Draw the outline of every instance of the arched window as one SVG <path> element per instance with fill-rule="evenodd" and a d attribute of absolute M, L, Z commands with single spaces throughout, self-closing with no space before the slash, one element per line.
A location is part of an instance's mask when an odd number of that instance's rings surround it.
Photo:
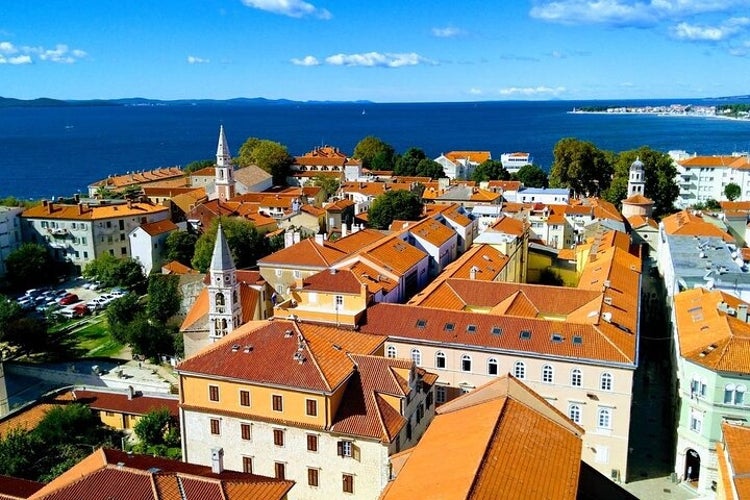
<path fill-rule="evenodd" d="M 446 363 L 446 356 L 444 352 L 440 351 L 439 350 L 436 354 L 436 368 L 442 369 L 446 368 L 447 364 Z"/>
<path fill-rule="evenodd" d="M 215 294 L 215 301 L 217 312 L 222 313 L 224 312 L 225 300 L 224 294 L 220 292 L 219 292 Z"/>
<path fill-rule="evenodd" d="M 597 427 L 604 429 L 611 429 L 611 417 L 612 417 L 610 408 L 599 408 L 597 416 Z"/>
<path fill-rule="evenodd" d="M 551 365 L 545 364 L 542 369 L 542 381 L 545 383 L 553 383 L 553 368 Z"/>
<path fill-rule="evenodd" d="M 577 387 L 581 387 L 582 385 L 582 372 L 579 368 L 574 368 L 571 372 L 571 386 Z"/>
<path fill-rule="evenodd" d="M 581 406 L 578 404 L 570 404 L 568 408 L 568 415 L 571 420 L 576 423 L 580 425 L 581 419 Z"/>
<path fill-rule="evenodd" d="M 747 388 L 743 385 L 738 385 L 735 391 L 735 404 L 738 405 L 743 405 L 744 403 L 744 396 L 746 389 Z"/>
<path fill-rule="evenodd" d="M 604 391 L 611 391 L 612 389 L 613 378 L 611 373 L 607 372 L 601 373 L 600 382 L 600 389 Z"/>
<path fill-rule="evenodd" d="M 499 372 L 499 366 L 498 362 L 496 358 L 489 358 L 487 368 L 487 372 L 488 374 L 493 376 L 497 376 Z"/>
<path fill-rule="evenodd" d="M 386 357 L 391 358 L 395 358 L 396 356 L 396 350 L 395 346 L 389 345 L 386 349 Z"/>
<path fill-rule="evenodd" d="M 417 366 L 421 366 L 421 353 L 419 349 L 412 349 L 411 352 L 411 357 L 414 362 Z"/>
<path fill-rule="evenodd" d="M 466 354 L 463 354 L 461 358 L 461 363 L 462 371 L 467 372 L 471 372 L 471 370 L 472 360 L 470 356 Z"/>
<path fill-rule="evenodd" d="M 514 376 L 519 379 L 525 379 L 525 372 L 526 368 L 524 363 L 520 361 L 517 361 L 514 365 Z"/>
<path fill-rule="evenodd" d="M 724 403 L 727 404 L 737 405 L 741 405 L 745 404 L 744 396 L 746 391 L 746 386 L 742 385 L 737 385 L 730 383 L 725 386 L 725 394 Z"/>
<path fill-rule="evenodd" d="M 724 403 L 727 404 L 733 404 L 734 398 L 735 384 L 730 383 L 725 386 L 725 390 Z"/>

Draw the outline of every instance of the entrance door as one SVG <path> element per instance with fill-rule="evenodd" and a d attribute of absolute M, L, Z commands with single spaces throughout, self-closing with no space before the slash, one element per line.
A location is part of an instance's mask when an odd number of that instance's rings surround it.
<path fill-rule="evenodd" d="M 685 480 L 690 482 L 697 486 L 699 478 L 700 466 L 700 458 L 699 453 L 692 449 L 688 449 L 686 453 L 684 476 Z"/>

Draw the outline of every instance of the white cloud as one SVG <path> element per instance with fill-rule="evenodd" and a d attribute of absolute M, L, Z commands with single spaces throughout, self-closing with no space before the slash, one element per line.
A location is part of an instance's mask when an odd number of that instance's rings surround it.
<path fill-rule="evenodd" d="M 318 8 L 313 5 L 302 0 L 242 0 L 243 4 L 249 7 L 273 13 L 296 18 L 311 16 L 321 19 L 331 19 L 332 15 L 328 10 L 322 8 Z"/>
<path fill-rule="evenodd" d="M 210 60 L 208 59 L 190 55 L 188 56 L 187 57 L 187 62 L 190 64 L 205 64 L 210 62 Z"/>
<path fill-rule="evenodd" d="M 11 42 L 3 41 L 4 42 L 0 42 L 0 54 L 13 54 L 18 52 L 18 50 Z"/>
<path fill-rule="evenodd" d="M 308 55 L 301 59 L 299 58 L 295 58 L 291 59 L 291 62 L 296 65 L 303 66 L 316 66 L 320 64 L 319 60 L 315 56 Z"/>
<path fill-rule="evenodd" d="M 483 93 L 483 91 L 481 89 L 477 88 L 470 88 L 468 92 L 472 95 L 482 95 Z"/>
<path fill-rule="evenodd" d="M 516 96 L 525 97 L 548 96 L 552 95 L 556 96 L 566 91 L 566 87 L 556 87 L 554 88 L 542 86 L 538 86 L 536 87 L 511 87 L 500 89 L 499 94 L 508 97 Z"/>
<path fill-rule="evenodd" d="M 27 55 L 20 55 L 11 57 L 7 57 L 3 55 L 0 55 L 0 64 L 20 65 L 25 64 L 31 64 L 32 62 L 31 57 Z"/>
<path fill-rule="evenodd" d="M 567 58 L 567 55 L 563 52 L 556 50 L 554 50 L 550 53 L 551 57 L 552 57 L 556 59 L 562 59 Z"/>
<path fill-rule="evenodd" d="M 734 12 L 737 7 L 750 5 L 750 0 L 557 0 L 553 1 L 541 0 L 530 11 L 530 16 L 541 20 L 566 24 L 602 24 L 616 26 L 652 26 L 662 20 L 678 20 L 692 15 L 709 13 Z"/>
<path fill-rule="evenodd" d="M 431 30 L 433 36 L 440 38 L 453 38 L 461 36 L 465 34 L 463 30 L 453 27 L 448 27 L 440 28 L 436 27 Z"/>
<path fill-rule="evenodd" d="M 40 60 L 45 61 L 70 64 L 86 56 L 86 52 L 79 49 L 70 50 L 66 44 L 59 44 L 53 49 L 46 49 L 42 47 L 33 47 L 25 46 L 20 49 L 26 54 L 32 54 L 37 56 Z"/>
<path fill-rule="evenodd" d="M 388 53 L 368 52 L 370 53 L 350 54 L 336 54 L 328 57 L 324 60 L 330 65 L 345 66 L 384 67 L 393 68 L 408 66 L 413 66 L 421 64 L 438 64 L 416 53 Z"/>
<path fill-rule="evenodd" d="M 745 17 L 732 18 L 717 26 L 699 25 L 690 24 L 686 22 L 681 22 L 672 28 L 671 32 L 674 37 L 681 40 L 717 42 L 726 39 L 739 32 L 750 23 L 750 19 Z"/>

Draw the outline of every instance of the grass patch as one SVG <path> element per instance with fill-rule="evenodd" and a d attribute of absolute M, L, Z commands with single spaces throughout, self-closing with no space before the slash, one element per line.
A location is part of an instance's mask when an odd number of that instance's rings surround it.
<path fill-rule="evenodd" d="M 77 347 L 84 353 L 82 357 L 109 357 L 118 353 L 124 346 L 113 338 L 110 333 L 108 325 L 104 316 L 96 319 L 84 327 L 72 333 L 77 342 Z"/>

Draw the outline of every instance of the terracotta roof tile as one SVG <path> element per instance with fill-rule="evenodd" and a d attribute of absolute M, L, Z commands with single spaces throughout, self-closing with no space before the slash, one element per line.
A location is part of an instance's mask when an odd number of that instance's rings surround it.
<path fill-rule="evenodd" d="M 734 156 L 694 156 L 678 162 L 682 167 L 698 167 L 709 168 L 724 167 L 728 166 L 738 159 Z"/>
<path fill-rule="evenodd" d="M 121 189 L 127 186 L 134 185 L 151 183 L 162 180 L 184 176 L 184 172 L 178 167 L 169 167 L 167 168 L 159 168 L 152 170 L 140 172 L 134 172 L 130 174 L 111 176 L 105 179 L 90 184 L 90 187 L 96 187 L 103 185 L 111 189 Z"/>
<path fill-rule="evenodd" d="M 142 202 L 112 205 L 92 206 L 81 204 L 69 205 L 49 202 L 45 204 L 37 205 L 24 211 L 21 216 L 25 218 L 50 219 L 75 220 L 100 220 L 112 218 L 137 217 L 169 211 L 165 206 Z"/>
<path fill-rule="evenodd" d="M 348 270 L 343 269 L 339 270 L 332 269 L 322 271 L 311 276 L 303 280 L 303 289 L 306 291 L 327 292 L 331 293 L 356 294 L 360 293 L 362 284 L 356 274 Z"/>
<path fill-rule="evenodd" d="M 277 266 L 282 265 L 306 268 L 321 269 L 329 268 L 335 263 L 348 256 L 348 253 L 337 249 L 336 247 L 326 242 L 322 245 L 316 243 L 314 238 L 308 238 L 290 247 L 282 249 L 258 260 L 258 266 Z"/>
<path fill-rule="evenodd" d="M 127 394 L 103 391 L 78 389 L 73 391 L 73 396 L 76 402 L 86 405 L 95 410 L 106 411 L 111 411 L 136 415 L 143 415 L 154 409 L 165 408 L 169 410 L 170 414 L 174 417 L 178 416 L 178 397 L 162 397 L 154 395 L 147 395 L 137 394 L 130 400 Z"/>
<path fill-rule="evenodd" d="M 750 498 L 750 428 L 741 425 L 737 425 L 724 421 L 721 425 L 723 437 L 723 446 L 716 449 L 720 455 L 719 460 L 720 465 L 732 467 L 726 469 L 722 468 L 722 474 L 729 488 L 725 488 L 726 498 L 735 498 L 728 495 L 734 488 L 739 499 Z"/>
<path fill-rule="evenodd" d="M 144 224 L 140 226 L 145 232 L 151 236 L 156 236 L 168 232 L 174 231 L 178 229 L 177 225 L 168 219 L 163 220 Z"/>
<path fill-rule="evenodd" d="M 706 221 L 701 217 L 692 213 L 688 210 L 684 210 L 676 213 L 662 219 L 662 224 L 666 233 L 670 235 L 693 236 L 715 236 L 723 238 L 727 242 L 733 242 L 734 238 L 728 233 L 723 231 L 713 224 Z"/>
<path fill-rule="evenodd" d="M 488 151 L 451 151 L 443 154 L 443 155 L 454 163 L 460 160 L 467 160 L 474 163 L 480 164 L 487 160 L 491 159 L 491 153 Z"/>
<path fill-rule="evenodd" d="M 4 436 L 12 429 L 17 428 L 25 430 L 30 430 L 36 427 L 47 412 L 52 408 L 63 405 L 71 404 L 73 400 L 72 392 L 68 390 L 64 390 L 45 397 L 35 403 L 8 414 L 0 422 L 0 437 Z"/>
<path fill-rule="evenodd" d="M 374 229 L 365 229 L 352 233 L 351 233 L 344 237 L 328 242 L 328 245 L 347 254 L 351 254 L 371 244 L 384 238 L 386 234 Z"/>
<path fill-rule="evenodd" d="M 43 483 L 8 476 L 0 475 L 0 500 L 24 500 L 44 486 Z"/>
<path fill-rule="evenodd" d="M 176 274 L 180 275 L 185 274 L 196 274 L 199 272 L 177 261 L 172 261 L 162 266 L 162 272 L 166 274 Z"/>
<path fill-rule="evenodd" d="M 426 253 L 394 236 L 386 239 L 385 241 L 379 242 L 360 252 L 360 255 L 391 272 L 402 275 L 413 268 L 421 261 L 427 257 Z"/>

